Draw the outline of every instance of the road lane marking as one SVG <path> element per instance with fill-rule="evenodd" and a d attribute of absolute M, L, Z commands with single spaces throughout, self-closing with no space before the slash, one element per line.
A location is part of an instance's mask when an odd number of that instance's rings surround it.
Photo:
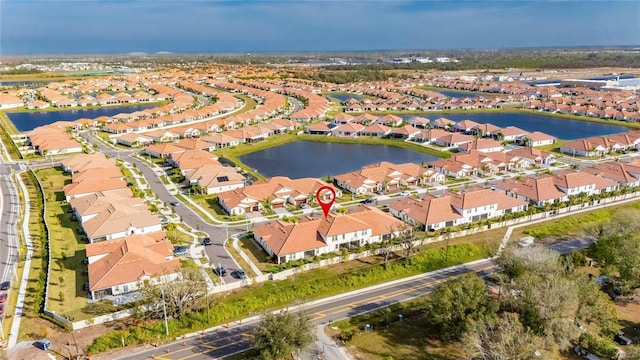
<path fill-rule="evenodd" d="M 311 318 L 313 322 L 329 315 L 334 315 L 349 309 L 352 309 L 361 305 L 370 304 L 374 301 L 379 299 L 382 300 L 386 298 L 401 295 L 410 292 L 419 290 L 439 284 L 447 281 L 451 277 L 429 281 L 426 283 L 409 287 L 405 289 L 400 289 L 379 295 L 375 297 L 356 301 L 348 304 L 344 304 L 330 308 L 321 310 L 323 311 L 314 313 L 317 317 Z M 474 273 L 478 273 L 487 270 L 496 268 L 495 264 L 483 268 L 471 271 Z M 457 276 L 465 275 L 463 273 Z"/>
<path fill-rule="evenodd" d="M 188 359 L 218 350 L 219 350 L 232 346 L 245 342 L 247 340 L 240 340 L 224 345 L 220 346 L 216 348 L 194 353 L 190 355 L 176 359 L 177 360 L 184 360 Z M 243 334 L 243 336 L 249 334 Z M 171 360 L 173 359 L 169 359 L 167 360 Z"/>

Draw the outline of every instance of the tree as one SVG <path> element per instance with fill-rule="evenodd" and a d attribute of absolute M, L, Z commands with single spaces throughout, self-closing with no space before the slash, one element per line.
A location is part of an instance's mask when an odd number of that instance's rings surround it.
<path fill-rule="evenodd" d="M 164 292 L 164 301 L 166 305 L 166 311 L 167 317 L 179 318 L 186 313 L 196 309 L 202 304 L 200 300 L 206 293 L 206 284 L 201 270 L 196 268 L 184 268 L 181 273 L 182 277 L 181 279 L 153 286 L 149 285 L 143 286 L 141 290 L 143 297 L 140 303 L 150 305 L 149 309 L 145 314 L 147 318 L 155 319 L 159 319 L 163 318 L 163 297 L 162 292 Z"/>
<path fill-rule="evenodd" d="M 467 352 L 471 356 L 477 357 L 487 360 L 527 360 L 536 358 L 537 344 L 541 341 L 530 330 L 525 328 L 519 320 L 517 314 L 511 313 L 503 313 L 499 318 L 473 324 L 463 336 L 462 342 Z"/>
<path fill-rule="evenodd" d="M 263 315 L 261 323 L 257 326 L 253 333 L 253 346 L 258 350 L 261 359 L 268 360 L 276 360 L 290 358 L 292 354 L 297 354 L 313 342 L 316 338 L 314 332 L 315 328 L 309 315 L 303 312 L 283 312 L 275 314 L 269 313 Z"/>
<path fill-rule="evenodd" d="M 615 279 L 615 282 L 625 290 L 635 287 L 640 285 L 640 237 L 636 234 L 640 233 L 640 224 L 637 220 L 640 215 L 640 210 L 632 209 L 625 209 L 614 213 L 611 217 L 611 220 L 586 229 L 587 233 L 594 237 L 597 241 L 591 252 L 594 257 L 598 259 L 599 263 L 602 267 L 602 273 Z"/>
<path fill-rule="evenodd" d="M 438 286 L 429 297 L 429 308 L 428 315 L 436 331 L 442 339 L 448 341 L 459 340 L 465 331 L 475 322 L 484 321 L 495 316 L 498 308 L 496 302 L 486 296 L 487 287 L 483 280 L 475 274 L 468 274 L 448 281 Z"/>
<path fill-rule="evenodd" d="M 409 225 L 404 223 L 396 227 L 391 231 L 398 234 L 394 235 L 395 238 L 393 241 L 399 243 L 403 250 L 405 258 L 407 263 L 411 263 L 411 258 L 414 252 L 418 247 L 422 245 L 420 240 L 415 237 L 415 233 L 417 232 L 418 228 L 413 228 Z"/>

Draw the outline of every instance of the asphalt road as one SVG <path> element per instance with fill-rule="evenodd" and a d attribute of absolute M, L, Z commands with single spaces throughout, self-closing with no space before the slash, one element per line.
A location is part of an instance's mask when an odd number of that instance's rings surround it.
<path fill-rule="evenodd" d="M 323 325 L 343 318 L 352 317 L 419 296 L 425 295 L 432 291 L 435 286 L 454 276 L 474 272 L 481 276 L 485 276 L 496 271 L 496 267 L 489 259 L 422 275 L 419 278 L 389 283 L 364 289 L 348 295 L 324 299 L 303 307 L 311 316 L 315 325 Z M 128 354 L 125 359 L 140 360 L 152 358 L 163 360 L 183 360 L 187 359 L 200 360 L 224 357 L 250 348 L 251 332 L 258 321 L 254 321 L 241 325 L 237 322 L 231 323 L 228 329 L 224 327 L 219 331 L 179 341 L 135 354 Z"/>
<path fill-rule="evenodd" d="M 82 136 L 93 144 L 97 145 L 101 152 L 110 156 L 119 158 L 136 165 L 137 169 L 142 173 L 150 187 L 159 200 L 173 208 L 176 214 L 180 216 L 183 222 L 194 229 L 198 229 L 208 234 L 212 241 L 212 245 L 208 246 L 203 246 L 213 266 L 221 265 L 227 268 L 228 274 L 223 280 L 227 283 L 241 280 L 232 276 L 233 273 L 239 266 L 226 250 L 223 245 L 228 236 L 240 233 L 246 231 L 246 227 L 233 227 L 215 226 L 206 222 L 188 206 L 182 204 L 180 200 L 170 193 L 164 185 L 156 172 L 144 162 L 139 160 L 132 156 L 135 152 L 122 150 L 118 151 L 106 146 L 86 133 Z M 177 202 L 182 205 L 172 206 L 168 204 L 173 202 Z"/>
<path fill-rule="evenodd" d="M 18 253 L 18 239 L 16 235 L 16 227 L 19 215 L 20 207 L 17 191 L 14 184 L 11 180 L 11 169 L 12 165 L 5 164 L 0 156 L 0 220 L 2 229 L 0 233 L 0 283 L 7 281 L 11 281 L 15 279 L 15 272 Z"/>
<path fill-rule="evenodd" d="M 445 269 L 404 280 L 395 281 L 375 286 L 350 293 L 314 301 L 302 306 L 304 310 L 311 314 L 313 323 L 319 326 L 328 324 L 333 321 L 356 316 L 430 293 L 436 286 L 452 277 L 473 272 L 484 278 L 498 269 L 491 260 L 486 259 Z M 256 326 L 257 320 L 243 324 L 237 322 L 231 323 L 229 327 L 223 326 L 212 332 L 199 336 L 178 341 L 134 354 L 127 355 L 126 359 L 140 360 L 152 358 L 163 360 L 184 360 L 188 359 L 201 360 L 222 358 L 249 349 L 252 329 Z M 590 239 L 573 239 L 548 246 L 562 254 L 586 248 L 592 243 Z M 343 360 L 338 357 L 329 355 L 326 359 L 335 360 Z"/>

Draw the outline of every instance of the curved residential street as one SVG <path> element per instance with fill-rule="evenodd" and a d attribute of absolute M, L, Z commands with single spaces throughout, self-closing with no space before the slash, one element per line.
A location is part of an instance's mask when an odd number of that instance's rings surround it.
<path fill-rule="evenodd" d="M 166 186 L 161 180 L 158 173 L 146 163 L 138 159 L 133 156 L 138 150 L 118 150 L 107 146 L 86 132 L 82 134 L 83 138 L 93 145 L 97 145 L 99 150 L 106 155 L 122 159 L 135 165 L 144 177 L 157 198 L 168 206 L 173 208 L 174 212 L 181 217 L 182 221 L 193 229 L 197 229 L 208 234 L 213 243 L 211 246 L 203 246 L 213 266 L 220 264 L 228 269 L 230 274 L 240 267 L 233 258 L 228 253 L 224 246 L 224 242 L 228 237 L 242 232 L 246 232 L 247 226 L 226 227 L 219 225 L 215 226 L 207 222 L 203 219 L 189 207 L 182 204 L 180 200 L 170 193 Z M 224 282 L 232 282 L 241 280 L 229 275 L 224 278 Z M 168 205 L 173 202 L 177 202 L 182 205 L 174 206 Z"/>

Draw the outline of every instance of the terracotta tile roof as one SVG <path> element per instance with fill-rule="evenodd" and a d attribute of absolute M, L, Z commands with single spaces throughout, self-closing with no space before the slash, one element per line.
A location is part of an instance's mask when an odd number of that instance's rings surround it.
<path fill-rule="evenodd" d="M 112 178 L 108 179 L 98 178 L 93 178 L 77 183 L 72 183 L 64 186 L 64 190 L 65 196 L 70 197 L 68 196 L 87 194 L 105 191 L 121 189 L 127 188 L 126 182 L 119 178 Z"/>
<path fill-rule="evenodd" d="M 452 206 L 451 203 L 452 196 L 448 195 L 437 197 L 429 194 L 420 200 L 409 197 L 402 198 L 390 204 L 389 207 L 399 212 L 403 212 L 408 216 L 418 222 L 427 225 L 431 225 L 443 222 L 452 221 L 463 218 Z"/>
<path fill-rule="evenodd" d="M 131 228 L 139 229 L 160 224 L 160 218 L 156 215 L 150 212 L 146 204 L 136 204 L 132 206 L 129 204 L 117 202 L 112 202 L 106 208 L 93 218 L 89 219 L 82 224 L 84 231 L 90 239 L 99 238 L 104 236 L 128 231 Z"/>
<path fill-rule="evenodd" d="M 104 255 L 88 265 L 89 275 L 89 287 L 91 291 L 109 288 L 118 285 L 135 282 L 147 277 L 151 278 L 163 275 L 173 274 L 181 271 L 180 260 L 173 258 L 173 249 L 171 243 L 164 238 L 164 232 L 150 234 L 129 236 L 125 238 L 87 245 L 87 256 L 93 256 Z"/>

